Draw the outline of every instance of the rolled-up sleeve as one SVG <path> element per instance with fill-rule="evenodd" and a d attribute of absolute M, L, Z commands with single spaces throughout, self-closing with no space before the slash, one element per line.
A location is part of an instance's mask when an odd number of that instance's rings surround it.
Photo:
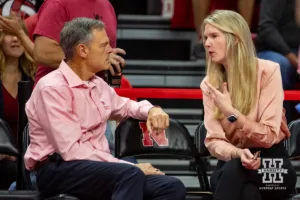
<path fill-rule="evenodd" d="M 149 110 L 153 107 L 154 107 L 149 101 L 145 100 L 138 102 L 128 99 L 130 98 L 121 97 L 117 94 L 113 88 L 109 89 L 112 100 L 112 118 L 118 120 L 126 118 L 131 117 L 136 119 L 145 120 L 147 119 Z"/>
<path fill-rule="evenodd" d="M 245 134 L 247 138 L 263 147 L 268 148 L 272 146 L 276 141 L 277 138 L 280 131 L 280 127 L 282 119 L 283 105 L 283 101 L 284 97 L 283 92 L 280 68 L 278 64 L 274 62 L 275 67 L 273 66 L 272 70 L 268 76 L 266 73 L 261 88 L 258 105 L 258 123 L 251 120 L 247 120 L 242 129 Z"/>
<path fill-rule="evenodd" d="M 212 156 L 214 156 L 220 160 L 226 161 L 231 160 L 232 157 L 238 149 L 238 148 L 231 144 L 226 137 L 225 133 L 221 124 L 220 120 L 215 119 L 214 115 L 215 109 L 216 108 L 212 99 L 206 94 L 206 90 L 204 84 L 202 83 L 200 87 L 202 90 L 203 95 L 204 113 L 204 124 L 207 131 L 206 139 L 205 140 L 205 144 Z"/>
<path fill-rule="evenodd" d="M 56 152 L 60 154 L 65 161 L 76 160 L 91 160 L 109 162 L 122 162 L 127 163 L 129 162 L 121 161 L 110 154 L 96 149 L 84 143 L 80 140 L 83 134 L 80 126 L 78 117 L 74 113 L 72 107 L 72 100 L 73 96 L 71 90 L 66 86 L 61 86 L 59 87 L 46 87 L 41 90 L 35 106 L 36 113 L 39 120 L 39 124 L 45 132 L 49 141 L 54 148 Z"/>

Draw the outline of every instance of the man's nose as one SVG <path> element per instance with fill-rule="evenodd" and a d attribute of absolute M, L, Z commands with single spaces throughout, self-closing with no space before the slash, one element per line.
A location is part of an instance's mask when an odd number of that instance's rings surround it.
<path fill-rule="evenodd" d="M 109 53 L 107 54 L 112 53 L 113 50 L 111 46 L 110 47 L 110 43 L 107 48 L 107 53 Z"/>

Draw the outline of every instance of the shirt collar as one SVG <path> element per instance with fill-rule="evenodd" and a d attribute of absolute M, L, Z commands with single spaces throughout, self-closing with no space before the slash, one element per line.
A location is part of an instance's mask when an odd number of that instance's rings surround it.
<path fill-rule="evenodd" d="M 82 79 L 80 79 L 78 75 L 69 67 L 67 63 L 63 60 L 60 65 L 59 68 L 59 69 L 63 75 L 66 79 L 70 87 L 75 87 L 84 85 L 85 87 L 85 84 Z M 97 83 L 97 77 L 94 75 L 90 80 L 91 82 L 96 83 Z"/>

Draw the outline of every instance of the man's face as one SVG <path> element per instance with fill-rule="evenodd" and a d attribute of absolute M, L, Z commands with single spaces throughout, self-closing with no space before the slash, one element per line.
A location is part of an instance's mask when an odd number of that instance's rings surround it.
<path fill-rule="evenodd" d="M 109 43 L 109 39 L 107 35 L 105 30 L 95 29 L 92 32 L 92 39 L 89 44 L 88 53 L 86 59 L 87 66 L 90 72 L 95 73 L 100 72 L 98 71 L 108 70 L 111 65 L 110 61 L 109 60 L 109 56 L 112 51 L 112 49 Z"/>

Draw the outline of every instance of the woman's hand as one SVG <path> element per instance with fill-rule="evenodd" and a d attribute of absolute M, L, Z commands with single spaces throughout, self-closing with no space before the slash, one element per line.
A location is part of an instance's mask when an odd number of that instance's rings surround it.
<path fill-rule="evenodd" d="M 213 99 L 214 103 L 225 116 L 228 116 L 234 113 L 234 109 L 232 106 L 232 102 L 230 97 L 230 93 L 228 91 L 226 82 L 223 83 L 222 92 L 221 92 L 214 87 L 207 81 L 203 82 L 205 83 L 208 89 L 208 95 Z"/>
<path fill-rule="evenodd" d="M 258 157 L 253 155 L 250 151 L 249 149 L 240 149 L 237 151 L 238 157 L 240 157 L 242 164 L 245 168 L 252 170 L 256 170 L 260 167 L 261 163 L 261 158 Z"/>
<path fill-rule="evenodd" d="M 9 34 L 18 36 L 22 34 L 24 32 L 21 25 L 21 21 L 20 17 L 17 16 L 17 13 L 13 12 L 11 12 L 11 19 L 6 18 L 2 16 L 0 16 L 0 29 L 1 29 Z"/>

